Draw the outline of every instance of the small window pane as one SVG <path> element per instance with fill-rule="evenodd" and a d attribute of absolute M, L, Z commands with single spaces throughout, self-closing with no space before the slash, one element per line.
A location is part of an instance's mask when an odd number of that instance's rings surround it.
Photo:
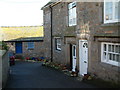
<path fill-rule="evenodd" d="M 104 52 L 104 60 L 106 60 L 106 52 Z"/>
<path fill-rule="evenodd" d="M 76 5 L 76 3 L 74 1 L 72 4 L 72 7 L 75 7 Z"/>
<path fill-rule="evenodd" d="M 60 38 L 56 38 L 55 40 L 56 50 L 61 50 L 61 39 Z"/>
<path fill-rule="evenodd" d="M 120 55 L 116 55 L 116 61 L 120 62 Z"/>
<path fill-rule="evenodd" d="M 104 44 L 104 51 L 106 51 L 106 44 Z"/>
<path fill-rule="evenodd" d="M 119 46 L 119 54 L 120 52 L 120 44 Z"/>
<path fill-rule="evenodd" d="M 107 55 L 109 56 L 109 60 L 112 60 L 112 54 L 110 53 Z"/>
<path fill-rule="evenodd" d="M 70 3 L 69 5 L 68 3 L 68 8 L 71 9 L 72 7 L 72 3 Z"/>
<path fill-rule="evenodd" d="M 114 45 L 112 45 L 112 52 L 114 52 Z"/>
<path fill-rule="evenodd" d="M 119 53 L 119 46 L 117 44 L 115 48 L 116 53 Z"/>
<path fill-rule="evenodd" d="M 28 49 L 33 49 L 34 47 L 34 42 L 28 42 Z"/>
<path fill-rule="evenodd" d="M 111 45 L 108 45 L 108 51 L 112 52 L 111 51 Z"/>
<path fill-rule="evenodd" d="M 113 13 L 112 15 L 113 11 L 113 3 L 111 2 L 106 2 L 105 12 L 106 10 L 105 15 L 106 13 L 105 18 L 107 20 L 112 20 L 112 17 Z"/>
<path fill-rule="evenodd" d="M 111 60 L 115 61 L 115 54 L 113 54 L 113 59 Z"/>
<path fill-rule="evenodd" d="M 120 9 L 120 0 L 119 2 L 115 2 L 115 19 L 120 19 L 120 11 L 119 13 Z"/>

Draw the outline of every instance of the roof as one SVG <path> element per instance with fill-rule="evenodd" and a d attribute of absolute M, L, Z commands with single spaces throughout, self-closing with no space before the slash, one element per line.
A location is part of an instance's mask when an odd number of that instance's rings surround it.
<path fill-rule="evenodd" d="M 2 37 L 0 39 L 3 41 L 7 41 L 20 38 L 26 38 L 29 37 L 27 38 L 32 37 L 43 37 L 44 36 L 43 27 L 44 26 L 17 26 L 7 27 L 3 26 L 5 27 L 0 27 L 0 34 Z"/>
<path fill-rule="evenodd" d="M 63 1 L 61 0 L 52 0 L 50 1 L 45 5 L 40 9 L 42 10 L 47 7 L 57 3 Z"/>
<path fill-rule="evenodd" d="M 45 7 L 49 6 L 55 2 L 50 2 L 52 1 L 49 2 L 41 8 L 42 11 Z"/>
<path fill-rule="evenodd" d="M 26 37 L 28 38 L 23 38 L 13 39 L 5 42 L 17 42 L 21 41 L 25 42 L 34 41 L 43 41 L 43 37 Z"/>

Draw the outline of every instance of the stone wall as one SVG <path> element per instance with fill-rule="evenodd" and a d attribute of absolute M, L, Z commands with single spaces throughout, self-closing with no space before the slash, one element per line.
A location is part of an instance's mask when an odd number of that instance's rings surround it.
<path fill-rule="evenodd" d="M 2 86 L 2 89 L 5 85 L 7 81 L 9 74 L 9 61 L 8 52 L 4 50 L 0 50 L 0 89 Z"/>
<path fill-rule="evenodd" d="M 44 56 L 49 59 L 51 59 L 51 12 L 50 8 L 46 8 L 43 13 L 44 13 L 44 47 L 45 55 Z"/>
<path fill-rule="evenodd" d="M 23 42 L 23 53 L 22 53 L 24 57 L 40 57 L 44 56 L 44 52 L 45 54 L 44 50 L 43 46 L 44 48 L 43 41 L 39 41 L 41 42 L 34 42 L 34 48 L 32 49 L 28 49 L 27 44 L 27 42 Z"/>
<path fill-rule="evenodd" d="M 62 2 L 58 4 L 57 4 L 52 7 L 52 22 L 53 46 L 52 51 L 53 49 L 53 61 L 60 63 L 70 64 L 70 45 L 72 45 L 76 44 L 77 46 L 77 66 L 78 68 L 80 64 L 79 63 L 79 40 L 88 40 L 88 63 L 88 72 L 92 74 L 96 74 L 99 78 L 101 78 L 105 80 L 116 81 L 114 82 L 118 81 L 119 77 L 118 78 L 119 74 L 118 70 L 120 69 L 119 67 L 108 64 L 102 63 L 101 60 L 101 42 L 115 42 L 120 43 L 119 39 L 120 39 L 119 33 L 120 25 L 117 23 L 108 24 L 104 24 L 103 19 L 103 2 L 77 2 L 77 25 L 75 26 L 69 27 L 68 24 L 68 7 L 67 9 L 68 2 Z M 47 33 L 51 33 L 51 27 L 47 25 L 50 25 L 51 24 L 44 24 L 45 38 L 47 41 L 48 39 L 47 43 L 44 43 L 45 47 L 50 49 L 47 44 L 48 43 L 50 44 L 49 38 L 52 37 Z M 56 51 L 55 48 L 55 37 L 60 37 L 62 41 L 61 44 L 61 51 Z M 50 11 L 48 8 L 45 8 L 44 13 Z M 49 55 L 51 52 L 49 52 L 49 54 L 47 52 L 46 56 L 50 56 Z"/>
<path fill-rule="evenodd" d="M 77 31 L 80 35 L 80 36 L 76 38 L 78 38 L 82 39 L 86 38 L 88 40 L 89 50 L 88 48 L 89 53 L 89 57 L 88 70 L 91 74 L 96 74 L 99 78 L 103 78 L 102 79 L 116 82 L 119 81 L 119 67 L 108 64 L 102 63 L 101 60 L 101 42 L 113 42 L 120 43 L 119 38 L 120 40 L 119 31 L 119 27 L 118 23 L 108 24 L 104 24 L 103 19 L 103 3 L 99 2 L 87 2 L 85 3 L 78 3 L 77 14 L 78 12 L 78 20 L 79 24 L 77 26 Z M 83 34 L 84 30 L 85 30 L 86 35 L 89 35 L 86 37 L 80 34 Z M 83 26 L 84 24 L 84 28 Z"/>
<path fill-rule="evenodd" d="M 34 49 L 29 49 L 28 51 L 27 42 L 22 42 L 22 54 L 16 54 L 17 57 L 18 55 L 18 57 L 22 55 L 24 58 L 29 57 L 42 57 L 43 56 L 44 58 L 46 51 L 45 53 L 45 49 L 44 46 L 43 41 L 38 41 L 34 42 Z M 10 47 L 9 50 L 10 53 L 15 53 L 15 42 L 7 42 L 7 45 Z"/>

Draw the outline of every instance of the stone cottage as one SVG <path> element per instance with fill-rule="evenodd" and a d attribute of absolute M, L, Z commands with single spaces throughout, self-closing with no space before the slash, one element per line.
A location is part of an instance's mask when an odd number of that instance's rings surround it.
<path fill-rule="evenodd" d="M 44 34 L 43 31 L 43 26 L 11 26 L 7 27 L 4 26 L 0 28 L 2 31 L 2 41 L 5 41 L 9 47 L 9 53 L 10 55 L 14 53 L 15 53 L 16 57 L 20 58 L 19 57 L 25 58 L 28 57 L 42 57 L 44 56 L 43 39 Z"/>
<path fill-rule="evenodd" d="M 120 81 L 119 77 L 120 73 L 119 68 L 120 70 L 120 12 L 118 12 L 120 8 L 120 0 L 113 0 L 110 2 L 106 2 L 108 1 L 104 0 L 104 2 L 63 2 L 65 1 L 50 2 L 43 7 L 42 8 L 44 15 L 44 35 L 45 33 L 44 42 L 45 49 L 46 51 L 45 56 L 54 62 L 65 64 L 73 71 L 79 71 L 79 75 L 85 76 L 83 75 L 87 74 L 96 75 L 96 76 L 105 80 L 113 81 L 116 82 Z"/>
<path fill-rule="evenodd" d="M 10 54 L 14 53 L 17 59 L 18 58 L 19 60 L 19 57 L 23 57 L 24 58 L 29 57 L 30 58 L 35 57 L 39 57 L 39 58 L 44 56 L 44 52 L 43 45 L 44 47 L 43 42 L 43 37 L 31 37 L 27 38 L 20 38 L 12 40 L 6 41 L 7 45 L 10 47 L 9 50 Z"/>

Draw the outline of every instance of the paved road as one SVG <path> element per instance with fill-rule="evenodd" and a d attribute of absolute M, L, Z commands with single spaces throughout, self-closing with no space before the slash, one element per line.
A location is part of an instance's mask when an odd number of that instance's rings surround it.
<path fill-rule="evenodd" d="M 59 71 L 46 67 L 42 66 L 42 64 L 41 63 L 33 62 L 23 62 L 17 61 L 15 65 L 13 66 L 11 66 L 11 73 L 7 83 L 6 88 L 95 88 L 95 86 L 89 85 L 85 83 L 78 81 L 73 77 L 68 76 Z"/>

